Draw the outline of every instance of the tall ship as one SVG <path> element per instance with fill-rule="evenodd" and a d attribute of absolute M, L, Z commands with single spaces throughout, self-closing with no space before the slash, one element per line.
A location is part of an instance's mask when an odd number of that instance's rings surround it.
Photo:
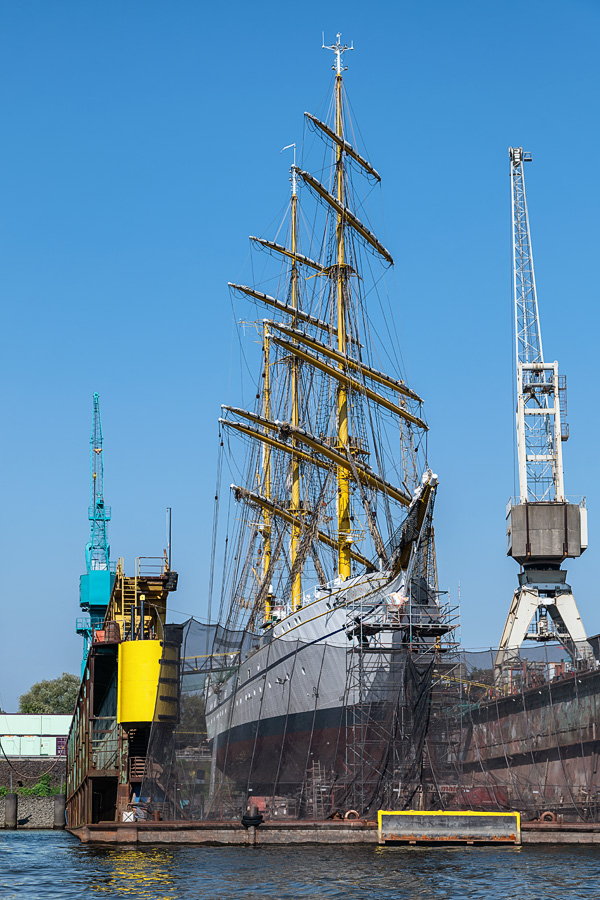
<path fill-rule="evenodd" d="M 78 631 L 84 638 L 82 681 L 68 740 L 67 826 L 83 840 L 112 839 L 128 825 L 240 819 L 249 806 L 268 819 L 367 815 L 382 806 L 409 805 L 422 788 L 433 693 L 447 672 L 456 614 L 442 603 L 437 581 L 433 519 L 438 480 L 429 467 L 423 400 L 402 375 L 398 318 L 384 281 L 394 259 L 375 232 L 368 210 L 377 207 L 380 175 L 357 147 L 343 82 L 345 44 L 335 41 L 333 95 L 321 117 L 306 113 L 302 165 L 296 164 L 296 145 L 289 145 L 291 191 L 280 227 L 265 237 L 251 237 L 257 275 L 252 285 L 232 283 L 229 289 L 244 303 L 245 363 L 253 401 L 222 407 L 218 473 L 234 472 L 235 482 L 216 493 L 211 586 L 222 569 L 218 621 L 168 624 L 167 599 L 179 580 L 171 565 L 170 540 L 162 558 L 139 557 L 133 574 L 110 562 L 103 476 L 103 448 L 98 395 L 94 395 L 91 447 L 91 536 L 87 548 Z M 229 506 L 224 548 L 218 552 L 219 508 Z M 248 309 L 258 310 L 257 321 L 249 321 Z"/>
<path fill-rule="evenodd" d="M 254 284 L 229 283 L 232 294 L 244 302 L 244 331 L 260 349 L 252 403 L 222 406 L 220 467 L 237 474 L 231 484 L 226 549 L 212 561 L 223 566 L 219 625 L 206 634 L 206 729 L 212 757 L 209 814 L 227 816 L 251 801 L 260 814 L 315 817 L 348 813 L 364 815 L 386 803 L 410 802 L 420 784 L 433 684 L 439 682 L 453 638 L 456 612 L 443 604 L 437 582 L 433 518 L 438 479 L 429 467 L 423 399 L 403 378 L 396 311 L 388 296 L 384 278 L 394 261 L 370 222 L 370 208 L 377 209 L 380 175 L 357 144 L 343 77 L 347 47 L 338 35 L 333 46 L 333 94 L 321 117 L 306 112 L 302 164 L 296 164 L 296 145 L 283 148 L 294 156 L 290 172 L 291 194 L 277 232 L 252 238 Z M 187 650 L 184 682 L 199 672 L 198 658 Z M 247 322 L 251 302 L 266 315 L 257 322 Z"/>

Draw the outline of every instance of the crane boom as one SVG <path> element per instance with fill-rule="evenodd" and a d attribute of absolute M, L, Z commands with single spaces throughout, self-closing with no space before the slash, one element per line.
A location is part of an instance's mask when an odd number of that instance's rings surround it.
<path fill-rule="evenodd" d="M 103 437 L 98 393 L 93 394 L 93 411 L 90 444 L 90 505 L 88 509 L 88 517 L 90 524 L 90 536 L 85 548 L 86 572 L 80 579 L 80 608 L 85 615 L 77 619 L 76 630 L 83 638 L 83 649 L 82 672 L 84 670 L 89 649 L 93 640 L 94 629 L 102 626 L 115 578 L 114 567 L 111 572 L 110 555 L 107 533 L 107 524 L 111 517 L 111 509 L 104 503 L 103 466 Z"/>
<path fill-rule="evenodd" d="M 109 570 L 110 549 L 108 543 L 106 526 L 111 517 L 111 509 L 105 505 L 103 487 L 103 440 L 99 401 L 99 393 L 93 393 L 93 411 L 92 428 L 90 441 L 91 499 L 88 515 L 91 525 L 89 542 L 86 547 L 86 562 L 88 571 Z"/>
<path fill-rule="evenodd" d="M 531 161 L 531 154 L 524 152 L 522 148 L 509 148 L 510 159 L 513 261 L 513 282 L 516 362 L 517 368 L 517 438 L 520 502 L 564 501 L 564 485 L 562 451 L 562 441 L 568 435 L 561 422 L 561 392 L 557 362 L 544 362 L 533 258 L 523 169 L 525 162 Z"/>
<path fill-rule="evenodd" d="M 522 148 L 509 148 L 511 168 L 511 200 L 513 247 L 513 286 L 515 309 L 515 321 L 516 357 L 517 361 L 525 364 L 543 361 L 542 343 L 538 311 L 537 296 L 523 168 L 523 164 L 532 160 L 531 154 L 524 152 Z"/>

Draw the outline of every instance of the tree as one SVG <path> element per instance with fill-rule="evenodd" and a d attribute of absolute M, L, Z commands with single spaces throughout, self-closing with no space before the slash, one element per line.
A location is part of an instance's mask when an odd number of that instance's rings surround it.
<path fill-rule="evenodd" d="M 491 668 L 473 668 L 467 677 L 467 680 L 474 682 L 482 683 L 490 686 L 494 684 L 494 670 Z"/>
<path fill-rule="evenodd" d="M 19 697 L 19 712 L 26 714 L 73 714 L 79 690 L 80 681 L 77 676 L 64 672 L 60 677 L 50 680 L 44 680 L 35 684 L 25 693 Z"/>
<path fill-rule="evenodd" d="M 180 724 L 176 731 L 176 742 L 179 749 L 187 746 L 198 747 L 206 738 L 205 704 L 203 695 L 199 693 L 193 694 L 182 694 L 180 712 Z"/>

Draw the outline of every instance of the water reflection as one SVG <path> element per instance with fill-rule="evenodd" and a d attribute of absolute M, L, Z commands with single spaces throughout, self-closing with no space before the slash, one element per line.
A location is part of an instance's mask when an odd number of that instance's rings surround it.
<path fill-rule="evenodd" d="M 453 847 L 433 848 L 420 847 L 384 848 L 370 846 L 284 845 L 277 847 L 213 847 L 168 845 L 161 847 L 89 847 L 66 833 L 48 832 L 0 832 L 0 900 L 126 900 L 295 900 L 317 897 L 321 900 L 492 900 L 514 896 L 524 900 L 600 900 L 600 860 L 596 846 Z"/>
<path fill-rule="evenodd" d="M 97 849 L 80 848 L 89 858 L 96 872 L 96 877 L 91 887 L 93 891 L 111 896 L 133 896 L 150 900 L 176 900 L 177 896 L 173 874 L 174 868 L 174 857 L 172 851 L 161 848 L 139 849 L 135 848 Z"/>

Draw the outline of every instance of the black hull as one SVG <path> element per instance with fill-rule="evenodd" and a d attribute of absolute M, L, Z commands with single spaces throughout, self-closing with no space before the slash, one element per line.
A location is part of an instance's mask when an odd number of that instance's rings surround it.
<path fill-rule="evenodd" d="M 346 767 L 346 709 L 340 706 L 332 709 L 274 717 L 234 727 L 218 736 L 216 751 L 216 766 L 242 790 L 250 790 L 256 793 L 287 794 L 303 783 L 313 762 L 318 762 L 325 771 L 343 774 Z"/>

